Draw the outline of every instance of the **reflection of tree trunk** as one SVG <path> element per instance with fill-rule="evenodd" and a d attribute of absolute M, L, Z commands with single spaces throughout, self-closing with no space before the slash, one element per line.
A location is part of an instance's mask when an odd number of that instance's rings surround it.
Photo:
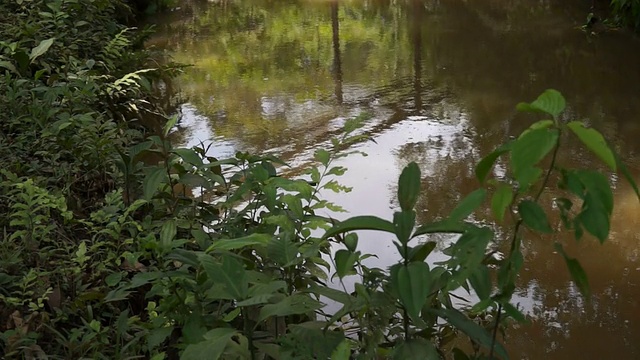
<path fill-rule="evenodd" d="M 422 47 L 421 24 L 423 12 L 423 3 L 419 0 L 413 0 L 411 37 L 413 45 L 414 59 L 414 99 L 415 111 L 419 114 L 422 109 L 422 101 L 421 96 L 422 90 L 421 77 Z"/>
<path fill-rule="evenodd" d="M 338 0 L 332 0 L 331 3 L 331 18 L 332 22 L 333 42 L 334 59 L 333 63 L 333 67 L 335 83 L 335 95 L 337 100 L 340 105 L 343 101 L 342 76 L 341 61 L 339 34 L 338 4 Z"/>

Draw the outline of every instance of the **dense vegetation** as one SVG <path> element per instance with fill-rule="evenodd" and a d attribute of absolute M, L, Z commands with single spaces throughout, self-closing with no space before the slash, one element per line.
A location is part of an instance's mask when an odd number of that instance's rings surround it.
<path fill-rule="evenodd" d="M 586 232 L 603 243 L 608 235 L 613 198 L 607 177 L 595 170 L 565 168 L 558 162 L 561 140 L 573 133 L 611 170 L 629 174 L 599 133 L 563 116 L 564 98 L 550 89 L 530 104 L 519 104 L 519 110 L 543 114 L 545 119 L 534 123 L 522 135 L 487 155 L 476 167 L 479 188 L 462 200 L 449 216 L 418 225 L 414 208 L 419 196 L 420 170 L 414 162 L 405 167 L 398 181 L 398 210 L 390 221 L 367 215 L 339 222 L 325 215 L 341 208 L 322 199 L 324 191 L 350 191 L 334 179 L 348 170 L 333 164 L 343 156 L 359 156 L 350 146 L 367 138 L 358 131 L 367 114 L 348 120 L 327 149 L 317 150 L 303 177 L 289 178 L 281 174 L 286 165 L 274 157 L 239 153 L 227 160 L 209 157 L 205 148 L 174 148 L 168 138 L 178 118 L 167 119 L 156 98 L 176 66 L 158 67 L 153 55 L 139 47 L 146 33 L 123 27 L 112 19 L 129 9 L 125 4 L 110 0 L 27 0 L 0 4 L 0 149 L 0 227 L 0 350 L 6 358 L 110 359 L 215 359 L 219 358 L 334 359 L 389 357 L 400 359 L 453 357 L 457 359 L 508 357 L 497 336 L 509 321 L 527 321 L 510 302 L 524 260 L 520 247 L 523 236 L 572 230 L 579 240 Z M 371 268 L 358 248 L 358 230 L 375 230 L 391 234 L 402 259 L 389 269 Z M 568 195 L 553 200 L 562 222 L 550 223 L 541 204 L 545 189 L 556 184 Z M 589 295 L 588 280 L 578 261 L 556 245 L 581 293 Z M 476 208 L 488 205 L 497 223 L 511 224 L 510 233 L 496 233 L 494 224 L 480 224 L 470 220 Z M 456 241 L 443 242 L 448 260 L 435 264 L 428 258 L 442 237 Z M 510 250 L 504 260 L 493 256 L 497 245 L 506 242 Z M 498 161 L 510 170 L 505 176 L 491 170 Z M 348 277 L 356 283 L 348 288 L 343 280 Z"/>

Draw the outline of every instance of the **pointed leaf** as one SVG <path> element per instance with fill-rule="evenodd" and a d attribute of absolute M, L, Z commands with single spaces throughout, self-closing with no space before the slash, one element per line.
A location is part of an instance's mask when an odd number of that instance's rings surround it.
<path fill-rule="evenodd" d="M 193 149 L 179 148 L 178 149 L 174 149 L 173 152 L 181 157 L 185 163 L 187 163 L 197 166 L 195 167 L 199 167 L 203 166 L 203 161 L 201 157 Z"/>
<path fill-rule="evenodd" d="M 472 192 L 465 197 L 454 209 L 449 216 L 449 220 L 454 222 L 464 220 L 471 214 L 481 205 L 484 200 L 486 196 L 486 189 L 481 188 Z"/>
<path fill-rule="evenodd" d="M 572 278 L 581 293 L 584 297 L 589 298 L 590 296 L 590 288 L 587 277 L 586 273 L 582 267 L 577 259 L 569 257 L 564 250 L 561 244 L 555 243 L 555 248 L 564 258 Z"/>
<path fill-rule="evenodd" d="M 409 315 L 415 321 L 419 321 L 419 315 L 422 308 L 426 302 L 431 290 L 432 284 L 429 267 L 425 262 L 413 262 L 406 265 L 400 265 L 393 267 L 391 275 L 394 287 L 398 293 L 399 299 Z"/>
<path fill-rule="evenodd" d="M 248 279 L 243 264 L 234 258 L 228 255 L 222 256 L 222 264 L 216 262 L 212 256 L 204 254 L 200 254 L 198 258 L 207 275 L 211 280 L 224 286 L 227 291 L 234 299 L 239 300 L 245 299 L 248 293 Z"/>
<path fill-rule="evenodd" d="M 143 192 L 145 200 L 149 200 L 154 196 L 160 185 L 168 180 L 167 174 L 165 169 L 161 167 L 154 167 L 151 172 L 146 175 L 143 181 Z"/>
<path fill-rule="evenodd" d="M 336 265 L 336 273 L 340 279 L 341 279 L 348 275 L 356 274 L 354 267 L 357 260 L 357 255 L 349 250 L 341 249 L 336 252 L 334 256 Z"/>
<path fill-rule="evenodd" d="M 554 147 L 557 144 L 559 133 L 557 129 L 536 129 L 528 132 L 515 141 L 511 149 L 511 164 L 515 178 L 519 182 L 522 187 L 528 187 L 531 181 L 530 176 L 530 169 L 540 162 Z"/>
<path fill-rule="evenodd" d="M 395 230 L 395 233 L 400 243 L 405 244 L 407 243 L 415 225 L 415 221 L 416 215 L 415 211 L 411 210 L 409 211 L 395 212 L 393 217 Z"/>
<path fill-rule="evenodd" d="M 160 234 L 160 243 L 163 249 L 171 249 L 171 244 L 177 233 L 177 228 L 175 219 L 170 219 L 172 220 L 165 221 L 161 229 Z"/>
<path fill-rule="evenodd" d="M 564 111 L 566 104 L 565 100 L 561 93 L 556 90 L 548 89 L 543 92 L 536 100 L 529 104 L 523 103 L 518 104 L 517 109 L 520 111 L 525 111 L 532 112 L 534 111 L 546 113 L 556 118 Z"/>
<path fill-rule="evenodd" d="M 518 210 L 521 217 L 525 225 L 534 230 L 544 233 L 552 233 L 553 231 L 547 219 L 547 217 L 543 209 L 535 202 L 528 200 L 523 200 L 518 206 Z"/>
<path fill-rule="evenodd" d="M 29 56 L 29 60 L 32 62 L 38 57 L 46 53 L 53 43 L 54 42 L 54 38 L 49 38 L 51 39 L 42 40 L 39 44 L 39 45 L 33 48 Z"/>
<path fill-rule="evenodd" d="M 567 125 L 586 147 L 604 162 L 607 166 L 615 172 L 617 169 L 617 163 L 613 152 L 609 147 L 601 133 L 594 129 L 585 127 L 583 123 L 578 121 L 574 121 L 567 124 Z"/>
<path fill-rule="evenodd" d="M 471 320 L 459 311 L 452 309 L 431 309 L 430 311 L 442 318 L 452 325 L 466 334 L 477 343 L 487 348 L 490 348 L 492 343 L 492 337 L 487 330 Z M 500 343 L 496 342 L 494 350 L 496 354 L 500 356 L 503 359 L 509 359 L 508 355 L 504 347 Z"/>
<path fill-rule="evenodd" d="M 217 240 L 205 251 L 208 253 L 214 251 L 226 250 L 227 251 L 231 250 L 235 250 L 247 247 L 252 247 L 258 245 L 262 246 L 266 246 L 272 238 L 272 235 L 257 233 L 255 233 L 244 237 L 232 239 L 223 239 Z"/>
<path fill-rule="evenodd" d="M 341 222 L 331 228 L 324 234 L 323 239 L 324 239 L 346 232 L 357 230 L 374 230 L 383 231 L 391 233 L 395 233 L 395 229 L 393 223 L 375 216 L 356 216 Z"/>
<path fill-rule="evenodd" d="M 436 242 L 432 241 L 419 245 L 411 250 L 409 256 L 411 262 L 421 262 L 425 260 L 428 256 L 436 247 Z"/>
<path fill-rule="evenodd" d="M 408 211 L 413 210 L 418 198 L 420 191 L 420 182 L 421 178 L 420 174 L 420 170 L 418 166 L 415 162 L 410 162 L 403 170 L 399 178 L 398 187 L 398 198 L 402 211 Z"/>
<path fill-rule="evenodd" d="M 496 160 L 502 155 L 509 151 L 512 143 L 508 143 L 501 146 L 485 157 L 476 165 L 475 172 L 476 176 L 480 183 L 484 183 L 485 180 L 492 168 Z"/>
<path fill-rule="evenodd" d="M 496 190 L 492 197 L 491 204 L 491 208 L 493 215 L 498 221 L 498 222 L 502 222 L 504 218 L 505 212 L 513 200 L 513 192 L 511 186 L 507 185 L 499 185 Z"/>
<path fill-rule="evenodd" d="M 338 346 L 332 353 L 331 356 L 331 360 L 349 360 L 350 358 L 351 352 L 350 343 L 349 341 L 345 339 Z"/>
<path fill-rule="evenodd" d="M 402 342 L 394 348 L 392 359 L 399 360 L 439 360 L 441 359 L 434 345 L 429 340 L 417 337 Z"/>
<path fill-rule="evenodd" d="M 265 305 L 260 311 L 259 322 L 273 316 L 284 316 L 300 314 L 304 314 L 315 311 L 324 305 L 318 301 L 313 299 L 307 295 L 299 294 L 295 294 L 285 298 L 278 303 Z"/>

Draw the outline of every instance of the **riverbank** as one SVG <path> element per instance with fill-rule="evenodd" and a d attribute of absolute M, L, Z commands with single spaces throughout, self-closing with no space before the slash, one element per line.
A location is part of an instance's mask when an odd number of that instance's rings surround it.
<path fill-rule="evenodd" d="M 167 108 L 159 101 L 157 89 L 180 69 L 174 65 L 158 66 L 155 55 L 141 46 L 150 32 L 126 27 L 116 20 L 131 19 L 134 14 L 124 2 L 111 0 L 49 1 L 38 0 L 0 2 L 0 152 L 0 230 L 0 351 L 6 359 L 51 357 L 69 359 L 90 358 L 119 359 L 149 351 L 135 341 L 142 336 L 138 322 L 123 311 L 133 305 L 105 302 L 113 276 L 132 267 L 121 256 L 138 248 L 118 227 L 124 225 L 114 220 L 141 182 L 131 177 L 133 163 L 128 159 L 129 147 L 143 140 L 154 122 L 164 125 Z"/>

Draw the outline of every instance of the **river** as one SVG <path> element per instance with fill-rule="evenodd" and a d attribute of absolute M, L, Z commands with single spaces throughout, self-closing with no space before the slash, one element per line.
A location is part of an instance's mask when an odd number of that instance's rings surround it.
<path fill-rule="evenodd" d="M 314 149 L 324 146 L 345 118 L 366 112 L 372 115 L 364 128 L 374 141 L 357 145 L 369 157 L 352 156 L 341 163 L 350 169 L 339 181 L 355 189 L 346 195 L 326 197 L 343 205 L 353 215 L 367 214 L 390 218 L 395 208 L 396 181 L 401 168 L 415 160 L 422 168 L 424 193 L 418 206 L 420 222 L 447 215 L 458 199 L 478 187 L 472 171 L 475 163 L 499 144 L 525 129 L 535 118 L 515 112 L 517 102 L 532 100 L 546 88 L 554 88 L 566 95 L 568 106 L 566 119 L 582 119 L 605 134 L 637 178 L 640 173 L 640 40 L 625 31 L 581 32 L 591 1 L 459 0 L 376 0 L 362 1 L 220 0 L 211 2 L 181 1 L 180 8 L 154 19 L 158 32 L 147 44 L 167 50 L 176 62 L 193 64 L 177 82 L 185 102 L 181 107 L 181 145 L 211 144 L 211 154 L 224 157 L 237 151 L 274 152 L 290 163 L 305 163 Z M 602 245 L 590 237 L 577 243 L 565 235 L 552 239 L 527 235 L 524 242 L 525 265 L 514 300 L 531 319 L 531 323 L 510 329 L 503 341 L 514 359 L 640 359 L 640 204 L 627 185 L 613 176 L 616 203 L 609 242 Z M 578 258 L 588 274 L 593 296 L 590 302 L 584 301 L 571 281 L 562 258 L 553 251 L 553 239 L 566 243 L 567 251 Z M 383 267 L 393 263 L 398 256 L 388 237 L 373 234 L 361 237 L 361 250 L 379 255 L 374 264 Z M 567 166 L 597 167 L 597 161 L 575 143 L 569 143 L 560 161 Z"/>

